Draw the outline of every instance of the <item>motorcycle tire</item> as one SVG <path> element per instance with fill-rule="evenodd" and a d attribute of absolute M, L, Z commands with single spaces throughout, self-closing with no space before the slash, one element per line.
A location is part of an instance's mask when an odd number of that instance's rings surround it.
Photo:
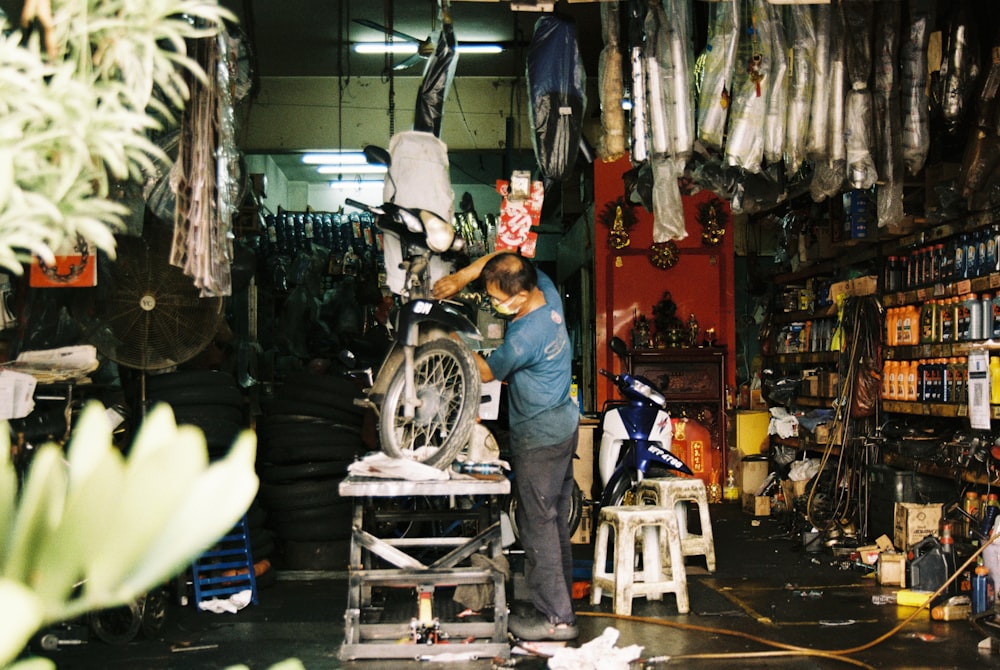
<path fill-rule="evenodd" d="M 473 354 L 466 346 L 449 338 L 439 338 L 418 346 L 414 354 L 414 379 L 415 391 L 421 402 L 412 419 L 404 417 L 405 368 L 401 365 L 393 372 L 382 403 L 379 420 L 379 433 L 382 451 L 393 457 L 414 459 L 440 469 L 447 469 L 461 450 L 468 443 L 480 405 L 481 383 L 478 368 Z M 435 447 L 423 458 L 415 459 L 416 450 L 422 447 Z"/>
<path fill-rule="evenodd" d="M 584 501 L 583 493 L 578 484 L 574 481 L 573 491 L 571 497 L 568 521 L 569 532 L 571 536 L 577 531 L 581 520 Z M 513 493 L 509 496 L 507 513 L 511 523 L 513 533 L 516 540 L 520 541 L 520 534 L 518 518 L 518 512 L 519 506 L 517 493 Z"/>
<path fill-rule="evenodd" d="M 605 492 L 602 496 L 602 506 L 606 507 L 638 504 L 638 481 L 631 477 L 623 477 L 613 482 L 611 489 Z"/>

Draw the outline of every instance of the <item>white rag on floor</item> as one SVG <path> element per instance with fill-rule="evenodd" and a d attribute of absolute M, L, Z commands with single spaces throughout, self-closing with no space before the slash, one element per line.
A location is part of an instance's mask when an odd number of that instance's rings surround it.
<path fill-rule="evenodd" d="M 373 452 L 362 459 L 348 465 L 348 474 L 359 476 L 418 481 L 449 480 L 449 472 L 414 460 L 399 458 L 394 458 L 383 452 Z"/>
<path fill-rule="evenodd" d="M 577 648 L 565 647 L 554 651 L 547 664 L 549 670 L 628 670 L 630 663 L 640 658 L 643 648 L 640 644 L 621 648 L 614 647 L 621 633 L 613 627 L 607 627 L 601 635 Z"/>
<path fill-rule="evenodd" d="M 214 598 L 199 602 L 197 607 L 202 610 L 214 613 L 235 613 L 247 606 L 252 600 L 252 590 L 247 589 L 234 593 L 226 599 Z"/>

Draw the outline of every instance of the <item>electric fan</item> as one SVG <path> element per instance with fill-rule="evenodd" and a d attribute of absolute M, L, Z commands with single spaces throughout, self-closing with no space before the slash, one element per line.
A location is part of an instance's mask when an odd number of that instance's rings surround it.
<path fill-rule="evenodd" d="M 214 338 L 223 315 L 223 299 L 219 297 L 202 298 L 189 277 L 168 262 L 172 234 L 163 226 L 154 226 L 147 220 L 144 237 L 118 237 L 116 261 L 102 257 L 98 272 L 98 284 L 83 316 L 79 320 L 87 337 L 101 354 L 123 366 L 147 372 L 163 370 L 182 364 L 200 353 Z"/>

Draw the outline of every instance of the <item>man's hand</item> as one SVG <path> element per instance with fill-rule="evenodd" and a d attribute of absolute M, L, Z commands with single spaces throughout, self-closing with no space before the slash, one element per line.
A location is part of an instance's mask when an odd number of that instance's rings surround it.
<path fill-rule="evenodd" d="M 467 285 L 469 280 L 466 280 L 463 275 L 463 271 L 461 270 L 451 274 L 440 278 L 433 286 L 433 297 L 440 300 L 449 298 L 457 294 Z"/>

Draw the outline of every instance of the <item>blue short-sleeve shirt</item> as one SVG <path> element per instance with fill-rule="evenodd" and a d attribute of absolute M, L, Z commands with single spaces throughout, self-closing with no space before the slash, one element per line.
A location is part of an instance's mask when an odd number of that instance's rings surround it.
<path fill-rule="evenodd" d="M 538 271 L 538 286 L 545 298 L 545 305 L 509 323 L 503 343 L 488 357 L 487 362 L 495 378 L 508 382 L 511 446 L 515 452 L 557 444 L 570 438 L 579 425 L 579 407 L 570 397 L 572 349 L 565 324 L 560 295 L 550 278 Z"/>

